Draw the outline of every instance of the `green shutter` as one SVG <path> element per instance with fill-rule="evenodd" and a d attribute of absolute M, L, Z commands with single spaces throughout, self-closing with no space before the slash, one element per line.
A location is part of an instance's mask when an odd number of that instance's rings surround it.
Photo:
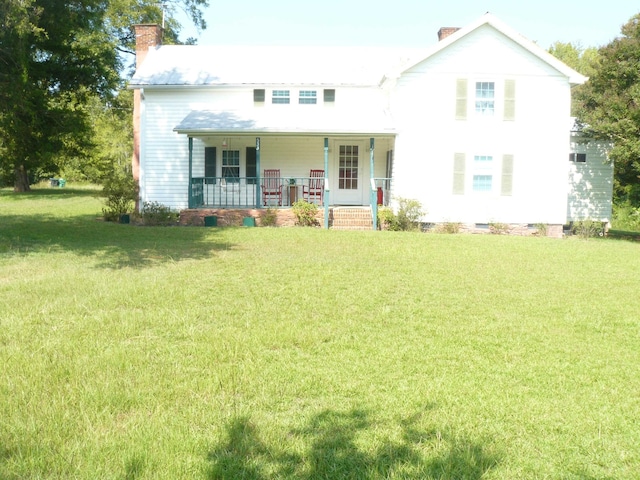
<path fill-rule="evenodd" d="M 509 154 L 504 154 L 502 162 L 502 174 L 501 191 L 501 195 L 506 196 L 511 196 L 513 188 L 513 167 L 514 159 L 513 155 Z"/>
<path fill-rule="evenodd" d="M 204 168 L 204 176 L 207 177 L 204 182 L 207 184 L 215 184 L 215 180 L 216 174 L 216 147 L 205 147 L 204 151 L 205 155 Z"/>
<path fill-rule="evenodd" d="M 465 188 L 465 153 L 455 153 L 454 156 L 453 186 L 453 191 L 451 192 L 455 195 L 463 195 Z"/>
<path fill-rule="evenodd" d="M 468 101 L 467 96 L 468 95 L 467 88 L 467 79 L 457 79 L 456 92 L 456 120 L 466 120 L 467 116 Z"/>
<path fill-rule="evenodd" d="M 505 80 L 504 103 L 504 121 L 515 121 L 515 98 L 516 94 L 515 87 L 515 80 L 511 79 Z"/>
<path fill-rule="evenodd" d="M 257 170 L 257 152 L 256 147 L 246 147 L 246 170 L 247 184 L 256 184 Z"/>

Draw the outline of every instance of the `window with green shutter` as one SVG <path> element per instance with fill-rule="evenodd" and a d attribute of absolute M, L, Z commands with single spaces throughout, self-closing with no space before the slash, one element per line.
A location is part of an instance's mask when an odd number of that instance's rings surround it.
<path fill-rule="evenodd" d="M 453 191 L 451 192 L 455 195 L 463 195 L 465 188 L 465 153 L 455 153 L 454 156 L 453 186 Z"/>

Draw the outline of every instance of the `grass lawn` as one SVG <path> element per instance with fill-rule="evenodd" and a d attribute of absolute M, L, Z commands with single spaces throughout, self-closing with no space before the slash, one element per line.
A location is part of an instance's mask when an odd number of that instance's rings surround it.
<path fill-rule="evenodd" d="M 0 190 L 0 479 L 265 479 L 269 478 L 448 479 L 634 479 L 640 470 L 640 243 L 606 239 L 583 240 L 384 232 L 346 232 L 299 228 L 138 227 L 100 222 L 101 203 L 90 190 L 44 189 L 20 195 Z"/>

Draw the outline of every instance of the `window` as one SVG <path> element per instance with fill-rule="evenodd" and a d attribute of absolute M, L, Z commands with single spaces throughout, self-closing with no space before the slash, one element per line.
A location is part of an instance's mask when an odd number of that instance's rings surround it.
<path fill-rule="evenodd" d="M 299 104 L 316 104 L 317 102 L 317 92 L 314 90 L 301 90 L 299 93 Z"/>
<path fill-rule="evenodd" d="M 335 89 L 324 89 L 323 96 L 324 94 L 324 102 L 327 103 L 331 103 L 335 102 Z"/>
<path fill-rule="evenodd" d="M 223 150 L 222 155 L 222 176 L 226 181 L 228 183 L 239 183 L 240 171 L 239 163 L 240 165 L 240 154 L 239 150 Z"/>
<path fill-rule="evenodd" d="M 253 94 L 254 98 L 254 102 L 264 102 L 265 100 L 265 90 L 263 89 L 254 89 Z"/>
<path fill-rule="evenodd" d="M 272 103 L 275 104 L 289 104 L 290 102 L 290 91 L 288 90 L 273 90 L 272 95 Z"/>
<path fill-rule="evenodd" d="M 493 157 L 484 155 L 476 155 L 474 158 L 474 174 L 472 180 L 472 191 L 477 192 L 492 192 L 493 177 L 492 173 L 493 169 Z"/>
<path fill-rule="evenodd" d="M 339 160 L 338 185 L 339 189 L 356 190 L 358 187 L 358 157 L 359 153 L 357 145 L 341 145 L 339 151 Z"/>
<path fill-rule="evenodd" d="M 495 108 L 495 87 L 494 82 L 476 82 L 476 91 L 475 110 L 477 114 L 484 116 L 493 116 Z"/>
<path fill-rule="evenodd" d="M 473 175 L 473 192 L 490 192 L 492 189 L 492 175 Z"/>
<path fill-rule="evenodd" d="M 584 153 L 570 153 L 569 156 L 569 161 L 580 163 L 586 163 L 586 154 Z"/>

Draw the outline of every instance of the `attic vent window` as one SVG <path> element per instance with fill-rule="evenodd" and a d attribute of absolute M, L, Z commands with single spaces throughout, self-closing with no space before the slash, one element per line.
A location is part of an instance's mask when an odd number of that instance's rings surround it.
<path fill-rule="evenodd" d="M 331 103 L 335 102 L 335 89 L 324 89 L 324 102 L 327 103 Z"/>
<path fill-rule="evenodd" d="M 299 104 L 316 104 L 317 102 L 317 92 L 314 90 L 301 90 L 299 93 Z"/>
<path fill-rule="evenodd" d="M 288 90 L 273 90 L 272 95 L 272 103 L 275 104 L 289 104 L 290 102 L 290 91 Z"/>
<path fill-rule="evenodd" d="M 569 156 L 569 161 L 573 162 L 582 163 L 586 163 L 586 154 L 584 153 L 570 153 Z"/>
<path fill-rule="evenodd" d="M 254 101 L 255 102 L 264 102 L 265 100 L 265 90 L 263 89 L 254 89 L 253 93 Z"/>

